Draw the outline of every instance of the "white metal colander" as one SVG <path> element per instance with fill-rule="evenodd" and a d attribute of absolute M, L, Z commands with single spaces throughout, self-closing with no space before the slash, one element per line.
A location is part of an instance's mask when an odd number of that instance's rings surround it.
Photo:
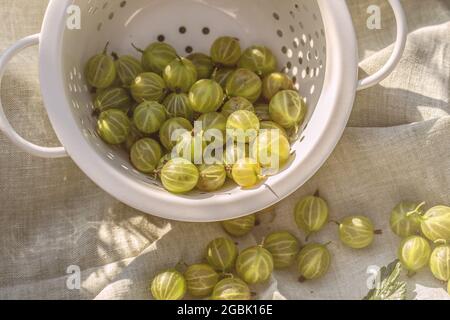
<path fill-rule="evenodd" d="M 397 20 L 397 41 L 391 58 L 381 70 L 368 78 L 358 81 L 358 53 L 355 33 L 345 0 L 127 0 L 53 0 L 49 3 L 41 33 L 21 40 L 4 52 L 0 59 L 0 76 L 3 76 L 7 64 L 16 53 L 31 45 L 40 44 L 40 79 L 45 105 L 56 134 L 64 147 L 48 148 L 37 146 L 21 138 L 9 124 L 0 103 L 0 129 L 19 147 L 37 156 L 56 158 L 69 155 L 86 174 L 103 189 L 121 201 L 139 210 L 165 218 L 186 221 L 215 221 L 233 218 L 258 211 L 276 203 L 304 184 L 320 167 L 332 152 L 343 132 L 350 114 L 356 91 L 378 83 L 392 71 L 400 58 L 406 41 L 406 18 L 398 0 L 389 0 Z M 247 191 L 231 185 L 221 191 L 207 194 L 196 192 L 186 195 L 173 195 L 165 191 L 157 180 L 136 171 L 129 163 L 128 155 L 120 149 L 104 144 L 95 131 L 92 100 L 82 72 L 88 58 L 102 50 L 106 42 L 110 41 L 110 49 L 120 53 L 138 56 L 131 43 L 144 47 L 153 41 L 166 41 L 175 47 L 181 55 L 196 52 L 208 52 L 213 40 L 222 35 L 235 36 L 241 40 L 243 48 L 256 44 L 265 45 L 275 52 L 284 71 L 294 78 L 298 91 L 305 97 L 309 110 L 301 137 L 293 146 L 296 156 L 286 169 L 257 188 Z M 81 24 L 79 29 L 73 21 L 79 14 Z"/>

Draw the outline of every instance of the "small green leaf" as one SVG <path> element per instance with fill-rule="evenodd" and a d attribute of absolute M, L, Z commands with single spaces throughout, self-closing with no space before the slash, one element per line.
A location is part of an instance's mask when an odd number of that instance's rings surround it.
<path fill-rule="evenodd" d="M 402 269 L 402 264 L 397 260 L 395 260 L 386 267 L 383 267 L 380 272 L 381 272 L 380 277 L 381 282 L 380 286 L 369 291 L 367 295 L 363 300 L 406 300 L 406 282 L 398 280 L 400 276 Z"/>

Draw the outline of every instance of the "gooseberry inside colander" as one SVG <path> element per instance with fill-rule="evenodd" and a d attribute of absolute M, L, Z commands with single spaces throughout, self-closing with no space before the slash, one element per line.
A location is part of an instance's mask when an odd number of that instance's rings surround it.
<path fill-rule="evenodd" d="M 398 0 L 390 0 L 398 21 L 398 36 L 393 55 L 384 68 L 374 75 L 358 82 L 358 56 L 355 32 L 345 1 L 313 0 L 255 0 L 249 1 L 221 0 L 51 0 L 47 10 L 41 34 L 25 38 L 6 51 L 0 60 L 1 75 L 12 56 L 30 45 L 40 43 L 40 79 L 45 105 L 56 133 L 64 148 L 46 148 L 37 146 L 21 138 L 8 123 L 0 105 L 0 127 L 15 144 L 34 155 L 48 157 L 60 157 L 69 155 L 86 174 L 103 189 L 121 201 L 144 212 L 165 218 L 186 221 L 215 221 L 229 219 L 259 211 L 276 203 L 303 185 L 322 165 L 335 147 L 346 125 L 357 89 L 367 87 L 380 81 L 391 72 L 401 55 L 406 37 L 405 19 Z M 185 195 L 173 195 L 164 190 L 158 180 L 135 170 L 129 162 L 129 156 L 120 148 L 107 145 L 96 134 L 92 99 L 83 74 L 84 65 L 91 56 L 103 50 L 106 42 L 110 42 L 109 48 L 117 53 L 139 56 L 130 43 L 143 47 L 155 41 L 164 41 L 174 46 L 181 56 L 196 52 L 208 53 L 213 41 L 223 34 L 239 38 L 243 48 L 253 45 L 265 45 L 276 54 L 282 72 L 289 74 L 308 106 L 308 113 L 298 140 L 293 145 L 294 158 L 281 173 L 269 178 L 257 188 L 243 190 L 231 184 L 222 190 L 212 193 L 193 192 Z"/>

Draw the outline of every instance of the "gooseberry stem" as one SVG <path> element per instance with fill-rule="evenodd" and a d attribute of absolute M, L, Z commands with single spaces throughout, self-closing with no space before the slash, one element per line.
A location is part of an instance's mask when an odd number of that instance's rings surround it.
<path fill-rule="evenodd" d="M 407 273 L 407 277 L 411 278 L 412 277 L 417 273 L 413 271 L 408 271 Z"/>
<path fill-rule="evenodd" d="M 145 51 L 139 48 L 133 43 L 131 43 L 132 47 L 136 50 L 141 53 L 145 53 L 143 52 Z"/>
<path fill-rule="evenodd" d="M 378 230 L 374 230 L 374 234 L 378 235 L 382 235 L 383 233 L 383 231 L 379 229 Z"/>
<path fill-rule="evenodd" d="M 414 210 L 413 210 L 407 213 L 406 212 L 406 217 L 410 217 L 412 215 L 417 213 L 418 215 L 422 216 L 423 214 L 420 209 L 427 203 L 425 202 L 420 203 Z"/>
<path fill-rule="evenodd" d="M 119 57 L 117 53 L 116 52 L 112 52 L 111 55 L 115 61 L 119 60 Z"/>
<path fill-rule="evenodd" d="M 105 54 L 106 54 L 109 46 L 110 42 L 108 41 L 105 46 L 103 52 Z"/>
<path fill-rule="evenodd" d="M 439 245 L 446 245 L 450 242 L 448 240 L 442 239 L 438 239 L 434 241 L 434 244 Z"/>
<path fill-rule="evenodd" d="M 335 224 L 339 226 L 341 225 L 341 223 L 335 220 L 330 220 L 330 222 Z"/>
<path fill-rule="evenodd" d="M 319 190 L 316 190 L 316 192 L 314 194 L 315 197 L 320 197 L 320 193 Z"/>
<path fill-rule="evenodd" d="M 301 276 L 300 276 L 298 280 L 300 283 L 304 283 L 307 279 L 305 277 Z"/>

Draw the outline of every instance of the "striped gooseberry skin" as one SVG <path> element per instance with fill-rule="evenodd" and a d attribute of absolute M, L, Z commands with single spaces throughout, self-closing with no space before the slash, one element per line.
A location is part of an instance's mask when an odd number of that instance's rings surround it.
<path fill-rule="evenodd" d="M 211 77 L 211 79 L 217 82 L 224 90 L 226 89 L 226 85 L 229 78 L 234 72 L 235 70 L 234 68 L 230 68 L 224 67 L 222 68 L 216 68 Z"/>
<path fill-rule="evenodd" d="M 279 130 L 281 134 L 288 138 L 288 135 L 286 131 L 283 127 L 276 123 L 272 121 L 261 121 L 260 124 L 260 131 L 265 130 Z"/>
<path fill-rule="evenodd" d="M 127 151 L 131 152 L 131 150 L 134 144 L 139 140 L 143 138 L 144 138 L 144 134 L 139 131 L 133 123 L 131 123 L 130 130 L 129 134 L 125 142 L 125 146 L 127 150 Z"/>
<path fill-rule="evenodd" d="M 329 251 L 325 245 L 319 244 L 313 243 L 315 244 L 308 244 L 301 249 L 298 257 L 297 268 L 301 278 L 300 279 L 301 281 L 308 280 L 314 280 L 320 278 L 328 272 L 331 260 L 331 257 Z"/>
<path fill-rule="evenodd" d="M 199 79 L 209 79 L 211 76 L 214 70 L 214 65 L 212 59 L 212 58 L 205 54 L 201 53 L 194 53 L 186 57 L 194 64 L 194 65 L 197 71 L 198 80 Z"/>
<path fill-rule="evenodd" d="M 300 124 L 304 120 L 307 110 L 307 108 L 303 100 L 299 94 L 295 91 L 291 90 L 285 90 L 277 93 L 272 99 L 269 106 L 269 110 L 272 120 L 279 124 L 286 129 L 294 128 Z"/>
<path fill-rule="evenodd" d="M 223 105 L 221 112 L 227 119 L 232 113 L 233 113 L 240 110 L 244 110 L 249 111 L 254 113 L 255 109 L 252 103 L 246 99 L 242 97 L 234 97 L 230 99 Z"/>
<path fill-rule="evenodd" d="M 282 166 L 286 164 L 290 157 L 291 151 L 291 146 L 286 136 L 282 134 L 280 130 L 274 129 L 276 130 L 260 130 L 257 138 L 253 141 L 252 146 L 252 156 L 256 158 L 261 166 L 264 168 L 269 168 L 278 171 Z"/>
<path fill-rule="evenodd" d="M 145 134 L 151 134 L 159 131 L 161 127 L 166 120 L 167 116 L 166 112 L 165 107 L 157 102 L 151 101 L 145 101 L 138 106 L 134 112 L 133 121 L 138 130 Z"/>
<path fill-rule="evenodd" d="M 218 83 L 212 80 L 207 79 L 203 79 L 196 82 L 191 88 L 189 92 L 189 99 L 191 106 L 193 110 L 199 113 L 205 113 L 214 112 L 218 110 L 221 106 L 223 102 L 224 98 L 224 94 L 223 90 Z"/>
<path fill-rule="evenodd" d="M 226 92 L 229 97 L 242 97 L 247 99 L 252 103 L 257 101 L 261 95 L 262 89 L 262 82 L 259 76 L 248 69 L 244 69 L 240 68 L 233 72 L 229 77 L 227 81 L 226 88 Z"/>
<path fill-rule="evenodd" d="M 130 107 L 132 102 L 130 97 L 128 93 L 125 89 L 121 88 L 109 88 L 111 89 L 106 89 L 97 95 L 94 102 L 95 109 L 101 112 L 111 109 L 121 109 L 125 111 Z"/>
<path fill-rule="evenodd" d="M 156 141 L 150 138 L 143 138 L 145 139 L 138 140 L 133 146 L 131 150 L 130 157 L 132 163 L 134 167 L 138 170 L 143 173 L 150 173 L 154 172 L 162 156 L 162 150 L 160 144 Z"/>
<path fill-rule="evenodd" d="M 244 188 L 249 188 L 254 186 L 258 184 L 262 179 L 262 171 L 260 166 L 255 160 L 248 158 L 239 159 L 232 167 L 232 177 L 234 182 L 240 186 Z"/>
<path fill-rule="evenodd" d="M 231 37 L 221 37 L 216 39 L 211 47 L 210 54 L 213 62 L 220 65 L 230 67 L 235 66 L 238 62 L 241 56 L 241 48 L 239 39 Z"/>
<path fill-rule="evenodd" d="M 298 202 L 294 210 L 294 217 L 298 228 L 305 232 L 308 236 L 312 233 L 320 231 L 328 221 L 329 213 L 329 209 L 327 203 L 322 198 L 314 196 L 307 196 Z"/>
<path fill-rule="evenodd" d="M 203 163 L 203 155 L 207 145 L 203 138 L 201 134 L 196 134 L 194 135 L 190 132 L 186 132 L 180 136 L 176 145 L 173 151 L 180 157 L 186 159 L 195 164 Z"/>
<path fill-rule="evenodd" d="M 169 117 L 173 118 L 177 117 L 181 117 L 193 121 L 194 113 L 190 104 L 189 99 L 187 94 L 183 93 L 172 93 L 166 97 L 163 103 L 169 116 Z"/>
<path fill-rule="evenodd" d="M 430 208 L 421 218 L 421 229 L 426 238 L 432 241 L 443 240 L 450 241 L 450 207 L 441 205 Z"/>
<path fill-rule="evenodd" d="M 101 138 L 107 143 L 113 145 L 117 145 L 125 142 L 130 132 L 131 128 L 131 123 L 126 113 L 120 110 L 116 109 L 111 109 L 101 113 L 97 122 L 97 131 Z"/>
<path fill-rule="evenodd" d="M 430 259 L 431 253 L 431 249 L 430 245 L 426 239 L 420 236 L 410 236 L 402 240 L 398 252 L 398 257 L 405 269 L 411 272 L 417 272 L 428 264 Z"/>
<path fill-rule="evenodd" d="M 214 268 L 215 270 L 223 272 L 228 271 L 232 269 L 235 263 L 236 259 L 238 255 L 238 249 L 235 243 L 230 239 L 221 237 L 214 240 L 209 243 L 206 250 L 206 258 L 210 266 Z"/>
<path fill-rule="evenodd" d="M 450 281 L 450 245 L 440 245 L 434 249 L 431 255 L 430 260 L 430 268 L 434 276 L 438 279 L 444 281 Z"/>
<path fill-rule="evenodd" d="M 264 239 L 263 246 L 266 249 L 272 254 L 274 266 L 276 269 L 280 269 L 290 267 L 295 262 L 299 252 L 300 248 L 299 240 L 289 232 L 285 231 L 279 232 L 274 232 L 270 234 Z"/>
<path fill-rule="evenodd" d="M 221 132 L 224 139 L 224 137 L 226 130 L 226 119 L 221 113 L 215 112 L 209 112 L 211 113 L 206 113 L 201 115 L 198 119 L 202 124 L 202 129 L 205 133 L 209 130 L 215 129 Z"/>
<path fill-rule="evenodd" d="M 284 73 L 280 73 L 276 72 L 277 73 L 272 73 L 266 76 L 263 80 L 263 84 L 262 95 L 267 101 L 271 101 L 271 100 L 278 92 L 286 90 L 294 90 L 294 84 L 292 80 L 288 75 Z"/>
<path fill-rule="evenodd" d="M 255 113 L 256 114 L 260 121 L 271 121 L 271 119 L 269 109 L 269 105 L 264 103 L 258 103 L 254 105 Z"/>
<path fill-rule="evenodd" d="M 225 168 L 222 164 L 204 165 L 206 164 L 198 166 L 199 172 L 199 180 L 197 186 L 199 190 L 207 192 L 212 192 L 222 188 L 225 183 L 227 177 Z"/>
<path fill-rule="evenodd" d="M 131 94 L 135 101 L 139 103 L 146 101 L 154 101 L 158 102 L 162 101 L 166 94 L 167 87 L 163 79 L 159 75 L 155 73 L 147 72 L 139 75 L 133 82 L 130 87 Z"/>
<path fill-rule="evenodd" d="M 175 92 L 180 92 L 187 93 L 195 82 L 197 81 L 197 72 L 196 68 L 193 63 L 189 60 L 185 58 L 177 58 L 170 63 L 165 69 L 163 73 L 163 78 L 168 88 Z"/>
<path fill-rule="evenodd" d="M 188 293 L 193 297 L 202 298 L 209 296 L 213 291 L 214 288 L 219 281 L 219 274 L 210 266 L 206 264 L 195 264 L 188 267 L 184 274 L 186 280 Z"/>
<path fill-rule="evenodd" d="M 118 77 L 124 86 L 130 86 L 138 75 L 144 73 L 144 69 L 142 66 L 141 62 L 132 56 L 126 55 L 118 58 L 115 62 Z"/>
<path fill-rule="evenodd" d="M 259 133 L 260 127 L 260 122 L 255 113 L 245 110 L 240 110 L 234 112 L 228 117 L 226 127 L 227 131 L 227 135 L 231 135 L 235 141 L 245 140 L 245 142 L 249 142 L 255 139 Z"/>
<path fill-rule="evenodd" d="M 244 236 L 248 234 L 252 231 L 255 226 L 256 222 L 256 217 L 255 213 L 250 215 L 225 221 L 224 220 L 221 224 L 225 231 L 232 236 L 236 237 L 240 237 Z"/>
<path fill-rule="evenodd" d="M 245 282 L 240 279 L 234 277 L 232 278 L 226 278 L 220 281 L 215 287 L 212 294 L 211 299 L 214 300 L 251 300 L 251 294 L 250 290 L 248 286 Z"/>
<path fill-rule="evenodd" d="M 179 139 L 184 133 L 192 131 L 193 127 L 190 121 L 184 118 L 177 117 L 169 119 L 161 126 L 159 134 L 160 140 L 163 146 L 168 150 L 172 150 L 175 146 L 179 140 Z"/>
<path fill-rule="evenodd" d="M 349 216 L 342 220 L 339 226 L 339 237 L 342 242 L 349 247 L 355 249 L 361 249 L 369 246 L 373 241 L 375 232 L 373 224 L 369 218 L 362 216 Z"/>
<path fill-rule="evenodd" d="M 117 77 L 117 73 L 113 58 L 109 56 L 104 51 L 104 53 L 96 55 L 89 59 L 85 68 L 85 73 L 86 79 L 89 85 L 98 89 L 103 89 L 107 88 L 113 84 Z"/>
<path fill-rule="evenodd" d="M 272 274 L 274 267 L 273 259 L 271 253 L 266 249 L 261 246 L 256 246 L 247 249 L 241 252 L 238 257 L 236 261 L 236 271 L 242 280 L 249 284 L 254 284 L 263 283 L 267 281 Z"/>
<path fill-rule="evenodd" d="M 178 57 L 176 50 L 173 47 L 166 43 L 155 42 L 149 45 L 144 51 L 142 55 L 142 65 L 145 71 L 149 72 L 153 72 L 161 75 L 168 64 L 169 64 Z"/>
<path fill-rule="evenodd" d="M 390 221 L 390 225 L 391 229 L 394 233 L 400 237 L 404 238 L 413 235 L 418 235 L 420 232 L 420 225 L 421 221 L 420 216 L 422 214 L 420 208 L 422 204 L 412 202 L 402 201 L 394 207 L 391 213 Z"/>
<path fill-rule="evenodd" d="M 161 180 L 163 185 L 166 190 L 172 193 L 179 194 L 187 193 L 195 188 L 198 182 L 199 177 L 199 173 L 197 167 L 187 160 L 183 158 L 174 158 L 167 162 L 161 171 Z"/>
<path fill-rule="evenodd" d="M 175 270 L 170 270 L 163 272 L 159 273 L 152 281 L 150 289 L 153 297 L 156 300 L 179 300 L 183 299 L 186 293 L 187 289 L 186 281 L 183 275 L 179 272 Z"/>
<path fill-rule="evenodd" d="M 251 70 L 257 74 L 262 77 L 267 75 L 273 72 L 278 69 L 278 64 L 277 60 L 271 50 L 266 47 L 262 46 L 251 46 L 244 51 L 240 59 L 238 64 L 239 68 L 243 68 Z"/>

